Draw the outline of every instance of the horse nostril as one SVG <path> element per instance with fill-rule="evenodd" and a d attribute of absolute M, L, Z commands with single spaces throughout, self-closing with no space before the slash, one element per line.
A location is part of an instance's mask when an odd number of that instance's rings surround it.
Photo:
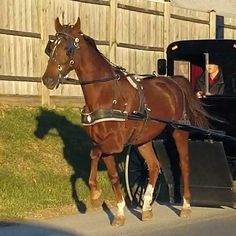
<path fill-rule="evenodd" d="M 54 82 L 54 79 L 50 77 L 48 79 L 48 83 L 51 84 L 55 83 Z"/>
<path fill-rule="evenodd" d="M 43 83 L 46 87 L 47 82 L 47 78 L 43 77 L 42 78 Z"/>
<path fill-rule="evenodd" d="M 42 79 L 43 83 L 47 88 L 51 89 L 55 87 L 55 82 L 54 78 L 50 77 L 43 77 Z"/>

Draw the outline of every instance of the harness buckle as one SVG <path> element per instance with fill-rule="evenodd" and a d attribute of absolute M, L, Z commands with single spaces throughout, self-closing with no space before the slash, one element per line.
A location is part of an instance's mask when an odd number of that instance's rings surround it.
<path fill-rule="evenodd" d="M 79 38 L 75 38 L 74 41 L 74 46 L 75 48 L 79 48 L 79 40 L 80 42 Z"/>
<path fill-rule="evenodd" d="M 116 74 L 117 80 L 121 80 L 119 79 L 121 78 L 119 74 Z"/>
<path fill-rule="evenodd" d="M 69 65 L 72 66 L 74 65 L 74 60 L 72 60 L 74 59 L 70 60 Z"/>

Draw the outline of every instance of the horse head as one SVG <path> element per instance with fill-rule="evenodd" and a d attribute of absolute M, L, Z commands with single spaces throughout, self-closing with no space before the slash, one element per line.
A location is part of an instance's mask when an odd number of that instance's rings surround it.
<path fill-rule="evenodd" d="M 49 57 L 48 64 L 45 72 L 42 78 L 44 85 L 49 89 L 53 89 L 58 87 L 61 79 L 65 77 L 71 70 L 75 69 L 75 58 L 76 54 L 75 52 L 79 47 L 79 35 L 82 34 L 80 27 L 80 17 L 74 25 L 62 25 L 57 17 L 55 21 L 55 26 L 56 34 L 53 40 L 49 40 L 45 50 L 45 52 Z"/>
<path fill-rule="evenodd" d="M 52 111 L 42 108 L 41 107 L 40 112 L 36 118 L 37 126 L 35 132 L 34 130 L 34 134 L 37 138 L 41 139 L 45 139 L 43 138 L 50 133 L 50 130 L 55 128 L 60 127 L 61 120 L 60 122 L 59 118 L 62 117 L 58 115 L 53 111 Z"/>

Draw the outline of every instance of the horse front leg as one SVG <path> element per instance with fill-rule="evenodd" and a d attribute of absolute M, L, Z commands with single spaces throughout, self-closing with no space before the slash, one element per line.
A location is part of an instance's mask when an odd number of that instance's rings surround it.
<path fill-rule="evenodd" d="M 138 147 L 138 149 L 140 153 L 147 163 L 149 175 L 149 181 L 145 192 L 143 202 L 144 200 L 142 211 L 142 220 L 145 221 L 151 219 L 153 216 L 151 204 L 153 197 L 153 193 L 156 183 L 160 170 L 160 165 L 152 145 L 152 141 Z"/>
<path fill-rule="evenodd" d="M 182 217 L 189 217 L 191 213 L 191 208 L 190 204 L 191 198 L 190 190 L 189 177 L 189 158 L 188 141 L 189 133 L 185 131 L 177 129 L 173 131 L 173 135 L 179 155 L 180 165 L 183 181 L 184 188 L 183 191 L 183 204 L 182 209 L 180 215 Z"/>
<path fill-rule="evenodd" d="M 112 185 L 117 203 L 117 207 L 118 209 L 114 219 L 113 220 L 112 225 L 115 226 L 120 226 L 124 225 L 125 221 L 125 212 L 124 214 L 125 205 L 126 205 L 123 197 L 120 183 L 119 175 L 117 170 L 115 161 L 114 156 L 110 155 L 110 156 L 103 157 L 103 160 L 107 168 L 108 174 Z"/>
<path fill-rule="evenodd" d="M 97 179 L 97 175 L 98 163 L 100 158 L 102 154 L 102 152 L 99 146 L 95 145 L 91 150 L 90 154 L 91 162 L 91 167 L 89 179 L 89 183 L 91 194 L 90 192 L 90 197 L 91 205 L 95 208 L 96 208 L 100 207 L 102 203 L 101 198 L 101 191 L 98 187 Z"/>

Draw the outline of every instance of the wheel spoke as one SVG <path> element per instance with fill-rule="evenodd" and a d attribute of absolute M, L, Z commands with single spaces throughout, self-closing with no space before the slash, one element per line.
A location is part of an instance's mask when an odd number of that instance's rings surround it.
<path fill-rule="evenodd" d="M 143 196 L 145 192 L 145 189 L 142 185 L 141 187 L 140 194 L 138 196 L 138 205 L 141 206 L 143 205 Z"/>
<path fill-rule="evenodd" d="M 134 178 L 130 179 L 130 184 L 131 188 L 135 183 L 140 183 L 142 179 L 140 175 L 135 177 L 134 175 Z"/>

